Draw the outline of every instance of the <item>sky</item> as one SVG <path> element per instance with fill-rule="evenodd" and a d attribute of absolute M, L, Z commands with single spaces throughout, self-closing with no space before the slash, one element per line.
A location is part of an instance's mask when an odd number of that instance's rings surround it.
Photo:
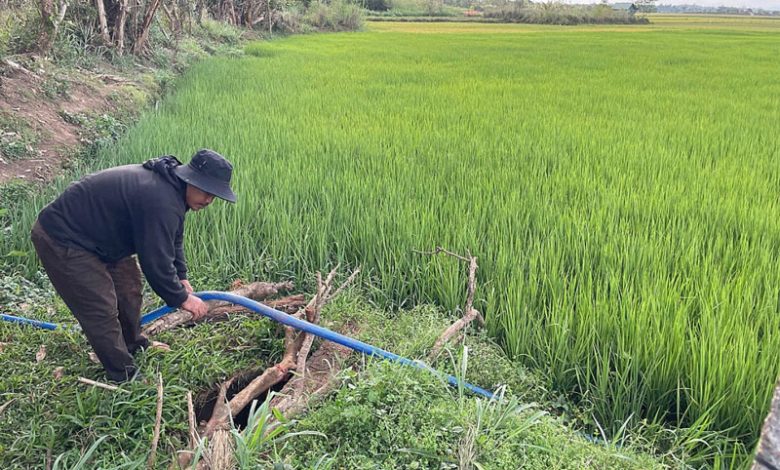
<path fill-rule="evenodd" d="M 710 7 L 725 6 L 731 7 L 760 8 L 766 10 L 780 10 L 780 0 L 657 0 L 656 4 L 672 5 L 689 4 L 693 4 Z M 599 3 L 599 0 L 566 0 L 566 3 Z M 627 2 L 632 0 L 609 0 L 610 3 Z"/>

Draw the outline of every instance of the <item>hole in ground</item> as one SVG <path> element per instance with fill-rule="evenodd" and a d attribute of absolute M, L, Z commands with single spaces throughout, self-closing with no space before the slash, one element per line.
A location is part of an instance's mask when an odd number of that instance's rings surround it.
<path fill-rule="evenodd" d="M 194 400 L 196 420 L 199 423 L 209 420 L 213 412 L 219 392 L 220 382 L 210 388 L 199 393 Z M 235 379 L 227 391 L 226 397 L 229 401 L 232 398 L 253 380 L 264 372 L 265 368 L 258 368 L 240 372 L 234 375 Z M 234 424 L 238 429 L 242 429 L 246 426 L 248 419 L 251 405 L 248 405 L 237 415 L 233 419 Z M 291 376 L 289 376 L 269 389 L 276 392 L 280 392 Z M 268 392 L 264 392 L 255 399 L 261 403 L 266 399 Z"/>

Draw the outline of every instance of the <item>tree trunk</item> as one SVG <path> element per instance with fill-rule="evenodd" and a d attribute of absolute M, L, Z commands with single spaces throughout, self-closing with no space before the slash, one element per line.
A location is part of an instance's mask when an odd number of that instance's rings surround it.
<path fill-rule="evenodd" d="M 39 0 L 39 4 L 42 24 L 42 28 L 39 35 L 38 44 L 38 49 L 41 54 L 45 55 L 50 51 L 56 32 L 54 17 L 54 9 L 53 0 Z"/>
<path fill-rule="evenodd" d="M 155 13 L 159 6 L 161 0 L 151 0 L 147 7 L 146 11 L 140 32 L 136 38 L 134 46 L 134 53 L 139 54 L 143 51 Z"/>
<path fill-rule="evenodd" d="M 100 35 L 101 39 L 105 45 L 110 45 L 111 43 L 108 30 L 108 26 L 106 14 L 105 5 L 103 0 L 95 0 L 96 8 L 97 6 L 99 25 Z"/>
<path fill-rule="evenodd" d="M 54 25 L 55 27 L 55 33 L 59 26 L 62 22 L 64 19 L 68 6 L 68 1 L 66 0 L 60 0 L 60 4 L 59 8 L 58 17 Z"/>
<path fill-rule="evenodd" d="M 162 8 L 168 20 L 171 33 L 176 37 L 179 33 L 179 29 L 178 22 L 174 15 L 173 11 L 164 3 L 161 4 Z"/>
<path fill-rule="evenodd" d="M 227 22 L 233 25 L 238 24 L 236 16 L 235 7 L 233 0 L 223 0 L 223 19 Z"/>
<path fill-rule="evenodd" d="M 119 10 L 114 27 L 114 40 L 119 56 L 123 55 L 125 44 L 125 29 L 128 7 L 128 0 L 119 0 Z"/>
<path fill-rule="evenodd" d="M 202 24 L 203 18 L 205 11 L 205 0 L 199 0 L 197 4 L 196 10 L 197 14 L 197 23 L 200 27 Z"/>

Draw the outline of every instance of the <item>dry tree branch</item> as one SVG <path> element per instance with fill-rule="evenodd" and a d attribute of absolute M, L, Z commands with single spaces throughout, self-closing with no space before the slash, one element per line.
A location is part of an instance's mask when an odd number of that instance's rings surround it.
<path fill-rule="evenodd" d="M 360 271 L 359 267 L 334 291 L 331 293 L 332 289 L 332 285 L 336 272 L 339 267 L 337 265 L 329 274 L 322 288 L 317 290 L 323 294 L 317 296 L 316 307 L 309 322 L 314 323 L 319 323 L 322 305 L 323 306 L 334 298 L 348 286 L 356 278 Z M 305 381 L 306 367 L 306 362 L 314 340 L 314 335 L 306 334 L 306 336 L 298 356 L 298 361 L 296 369 L 299 375 L 298 387 L 294 391 L 296 396 L 302 393 Z M 318 283 L 320 280 L 320 276 L 318 276 Z"/>
<path fill-rule="evenodd" d="M 229 293 L 249 298 L 257 301 L 261 301 L 282 291 L 290 291 L 295 285 L 291 282 L 272 283 L 266 282 L 255 282 L 245 285 L 237 284 L 234 289 Z M 154 321 L 144 327 L 144 333 L 148 335 L 155 335 L 186 323 L 192 322 L 192 314 L 185 310 L 178 310 Z M 230 310 L 236 308 L 226 301 L 207 301 L 209 308 L 209 313 L 199 321 L 220 317 L 235 310 Z"/>
<path fill-rule="evenodd" d="M 235 380 L 231 378 L 222 383 L 220 386 L 217 398 L 212 413 L 212 417 L 206 425 L 204 431 L 207 436 L 211 436 L 216 429 L 223 428 L 227 428 L 229 423 L 230 407 L 226 399 L 227 391 Z"/>
<path fill-rule="evenodd" d="M 476 320 L 483 327 L 485 322 L 483 317 L 479 311 L 473 308 L 473 304 L 476 288 L 476 272 L 478 268 L 477 257 L 471 255 L 470 251 L 467 251 L 467 256 L 460 255 L 438 246 L 431 252 L 426 252 L 414 250 L 415 253 L 432 256 L 442 253 L 455 258 L 469 263 L 468 274 L 468 278 L 467 295 L 462 317 L 447 328 L 440 336 L 435 343 L 428 357 L 430 363 L 437 358 L 445 344 L 461 333 L 472 321 Z"/>

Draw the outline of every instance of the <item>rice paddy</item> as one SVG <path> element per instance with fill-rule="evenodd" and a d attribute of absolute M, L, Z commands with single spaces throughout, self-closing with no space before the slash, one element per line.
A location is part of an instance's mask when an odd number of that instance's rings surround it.
<path fill-rule="evenodd" d="M 592 400 L 599 423 L 614 430 L 644 418 L 721 432 L 748 445 L 755 443 L 780 367 L 780 138 L 779 21 L 731 20 L 721 25 L 661 21 L 649 26 L 582 27 L 464 24 L 377 24 L 364 33 L 298 36 L 248 46 L 246 57 L 202 62 L 177 83 L 176 91 L 101 157 L 101 168 L 170 153 L 186 158 L 200 147 L 214 148 L 234 161 L 238 205 L 218 204 L 188 218 L 187 248 L 192 271 L 218 276 L 280 274 L 295 276 L 340 262 L 363 267 L 377 300 L 396 305 L 432 301 L 454 308 L 463 302 L 465 272 L 454 263 L 417 254 L 438 245 L 479 257 L 478 307 L 486 314 L 490 330 L 509 354 L 545 371 L 552 386 Z M 38 196 L 17 220 L 16 231 L 2 249 L 25 250 L 25 229 L 52 194 Z"/>

